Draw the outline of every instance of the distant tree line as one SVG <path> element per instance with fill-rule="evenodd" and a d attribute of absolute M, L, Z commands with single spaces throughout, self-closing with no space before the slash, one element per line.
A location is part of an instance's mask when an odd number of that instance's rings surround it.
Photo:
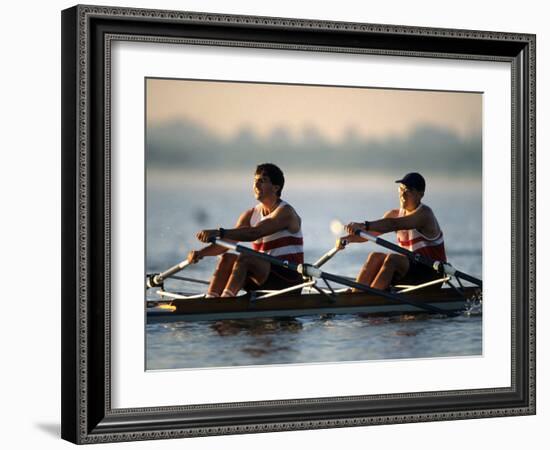
<path fill-rule="evenodd" d="M 482 168 L 482 135 L 477 134 L 464 138 L 449 129 L 426 125 L 420 126 L 405 135 L 391 135 L 381 139 L 365 139 L 351 128 L 340 142 L 334 143 L 326 139 L 320 131 L 314 128 L 307 128 L 299 139 L 295 138 L 284 128 L 277 128 L 266 138 L 258 136 L 250 128 L 243 128 L 233 139 L 223 139 L 196 124 L 184 120 L 147 127 L 146 146 L 147 167 L 193 168 L 212 167 L 234 168 L 247 167 L 258 161 L 273 161 L 283 166 L 299 169 L 369 169 L 399 171 L 419 170 L 461 175 L 480 175 Z"/>

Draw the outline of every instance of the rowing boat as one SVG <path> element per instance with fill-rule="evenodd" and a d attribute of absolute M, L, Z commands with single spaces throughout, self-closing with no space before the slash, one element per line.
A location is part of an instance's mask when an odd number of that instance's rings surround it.
<path fill-rule="evenodd" d="M 449 313 L 458 313 L 466 310 L 469 305 L 477 301 L 481 293 L 478 287 L 466 287 L 460 293 L 451 288 L 433 289 L 401 295 L 406 298 L 407 303 L 377 295 L 362 292 L 352 293 L 339 293 L 335 295 L 315 294 L 290 295 L 256 299 L 250 294 L 229 298 L 190 298 L 162 291 L 159 293 L 166 299 L 147 302 L 147 323 L 174 321 L 192 321 L 233 319 L 291 317 L 332 314 L 360 314 L 389 316 L 393 315 L 426 313 L 426 304 Z"/>
<path fill-rule="evenodd" d="M 403 286 L 394 292 L 379 290 L 346 277 L 323 271 L 319 268 L 340 251 L 340 247 L 333 248 L 313 264 L 297 264 L 262 253 L 239 244 L 213 238 L 212 242 L 235 252 L 254 256 L 275 265 L 287 268 L 302 275 L 304 282 L 297 286 L 267 293 L 253 292 L 241 296 L 225 298 L 207 298 L 203 295 L 195 295 L 172 293 L 164 290 L 164 280 L 171 278 L 190 264 L 186 259 L 161 273 L 147 275 L 146 288 L 157 288 L 161 299 L 147 302 L 147 323 L 162 321 L 239 319 L 270 317 L 291 317 L 324 314 L 366 314 L 387 315 L 429 313 L 452 317 L 467 309 L 469 305 L 480 300 L 482 283 L 480 279 L 457 270 L 447 262 L 433 261 L 403 249 L 376 236 L 361 232 L 363 237 L 391 250 L 401 253 L 418 262 L 431 268 L 442 277 L 416 286 Z M 334 283 L 355 289 L 353 293 L 346 289 L 340 291 L 334 290 L 330 283 Z M 324 289 L 317 285 L 317 280 L 322 280 L 329 289 Z M 462 286 L 461 279 L 473 284 L 474 287 Z M 210 284 L 205 281 L 179 278 L 204 284 Z M 455 286 L 451 280 L 458 281 L 459 287 Z"/>

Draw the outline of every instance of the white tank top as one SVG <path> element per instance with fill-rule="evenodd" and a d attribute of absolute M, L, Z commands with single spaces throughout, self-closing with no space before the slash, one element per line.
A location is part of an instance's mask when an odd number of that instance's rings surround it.
<path fill-rule="evenodd" d="M 441 261 L 446 262 L 446 255 L 442 230 L 437 223 L 437 226 L 440 232 L 433 238 L 429 238 L 415 229 L 403 230 L 396 231 L 398 243 L 401 247 L 413 252 L 418 253 L 435 261 Z M 405 209 L 400 209 L 398 217 L 404 217 L 406 213 Z M 418 208 L 425 206 L 422 203 Z"/>
<path fill-rule="evenodd" d="M 287 230 L 283 230 L 261 238 L 253 242 L 252 246 L 254 250 L 271 255 L 280 259 L 290 261 L 300 265 L 304 262 L 303 241 L 303 236 L 300 228 L 297 233 L 292 233 Z M 255 205 L 250 222 L 252 227 L 256 226 L 263 220 L 269 217 L 279 208 L 289 204 L 282 200 L 277 208 L 268 215 L 263 215 L 263 208 L 261 204 Z"/>

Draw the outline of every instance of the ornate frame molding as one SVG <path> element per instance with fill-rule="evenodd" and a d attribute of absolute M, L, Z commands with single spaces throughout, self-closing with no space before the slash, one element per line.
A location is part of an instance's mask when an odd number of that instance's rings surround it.
<path fill-rule="evenodd" d="M 62 436 L 75 443 L 91 443 L 354 426 L 535 414 L 535 35 L 277 18 L 89 6 L 77 6 L 63 12 L 63 127 L 62 131 L 63 177 L 63 263 Z M 512 384 L 510 388 L 315 399 L 115 410 L 111 409 L 110 392 L 110 93 L 111 42 L 118 40 L 330 52 L 479 60 L 509 62 L 512 66 L 512 235 Z M 233 413 L 233 420 L 221 419 L 220 411 Z M 270 420 L 257 421 L 258 413 Z M 98 124 L 98 114 L 103 117 L 103 124 Z M 157 34 L 150 34 L 153 23 Z M 389 401 L 394 407 L 382 406 Z"/>

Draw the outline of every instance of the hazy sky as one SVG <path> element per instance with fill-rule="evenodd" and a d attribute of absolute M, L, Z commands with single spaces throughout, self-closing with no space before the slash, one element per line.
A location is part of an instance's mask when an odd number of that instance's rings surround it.
<path fill-rule="evenodd" d="M 231 137 L 247 126 L 261 136 L 269 135 L 274 129 L 282 127 L 297 137 L 309 128 L 315 128 L 329 139 L 340 140 L 348 130 L 354 129 L 365 137 L 384 137 L 390 134 L 402 134 L 411 131 L 415 126 L 428 124 L 448 128 L 463 136 L 481 132 L 482 108 L 482 94 L 378 89 L 239 83 L 148 79 L 147 84 L 147 116 L 149 126 L 180 119 L 196 122 L 222 137 Z"/>

